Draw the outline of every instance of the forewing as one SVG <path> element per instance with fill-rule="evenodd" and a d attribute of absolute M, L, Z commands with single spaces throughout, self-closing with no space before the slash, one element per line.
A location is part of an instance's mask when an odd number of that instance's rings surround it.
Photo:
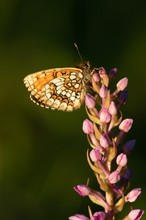
<path fill-rule="evenodd" d="M 83 78 L 83 74 L 82 69 L 78 68 L 55 68 L 57 69 L 52 69 L 46 70 L 31 74 L 24 78 L 24 83 L 30 93 L 30 98 L 37 104 L 43 107 L 60 110 L 69 111 L 80 108 L 81 105 L 84 99 L 84 93 Z"/>

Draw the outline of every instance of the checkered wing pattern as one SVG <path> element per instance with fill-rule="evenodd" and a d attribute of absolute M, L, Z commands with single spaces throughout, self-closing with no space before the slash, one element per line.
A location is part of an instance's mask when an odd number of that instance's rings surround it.
<path fill-rule="evenodd" d="M 79 68 L 57 68 L 55 69 L 51 69 L 38 72 L 29 75 L 24 78 L 24 83 L 30 93 L 30 97 L 32 101 L 39 105 L 43 107 L 48 108 L 66 111 L 72 111 L 72 110 L 80 108 L 81 104 L 83 103 L 85 94 L 84 85 L 84 79 L 83 70 Z"/>

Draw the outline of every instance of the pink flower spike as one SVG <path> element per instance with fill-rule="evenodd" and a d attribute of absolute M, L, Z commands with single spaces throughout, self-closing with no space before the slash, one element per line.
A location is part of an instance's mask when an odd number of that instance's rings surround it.
<path fill-rule="evenodd" d="M 78 185 L 72 188 L 81 196 L 84 197 L 89 195 L 91 191 L 91 189 L 86 185 Z"/>
<path fill-rule="evenodd" d="M 123 120 L 119 126 L 119 129 L 126 133 L 128 133 L 128 132 L 131 128 L 133 123 L 133 119 L 128 118 L 128 119 Z"/>
<path fill-rule="evenodd" d="M 71 216 L 70 215 L 69 220 L 91 220 L 85 216 L 80 214 L 75 214 L 77 215 Z"/>
<path fill-rule="evenodd" d="M 99 117 L 101 122 L 104 123 L 109 123 L 111 119 L 111 116 L 107 108 L 101 108 L 101 109 L 99 113 Z"/>
<path fill-rule="evenodd" d="M 115 184 L 116 183 L 120 180 L 120 176 L 118 171 L 116 171 L 112 172 L 109 176 L 108 179 L 111 184 Z"/>
<path fill-rule="evenodd" d="M 89 134 L 94 133 L 94 130 L 93 123 L 87 119 L 86 118 L 83 122 L 83 124 L 82 128 L 85 134 Z"/>
<path fill-rule="evenodd" d="M 128 78 L 126 77 L 122 79 L 117 83 L 116 87 L 117 86 L 118 91 L 122 91 L 127 87 L 128 83 Z"/>
<path fill-rule="evenodd" d="M 89 94 L 87 93 L 85 99 L 85 103 L 86 105 L 89 109 L 93 109 L 95 107 L 96 103 L 95 98 Z"/>
<path fill-rule="evenodd" d="M 127 194 L 125 198 L 125 201 L 128 202 L 133 202 L 140 196 L 141 192 L 141 188 L 136 188 L 134 189 Z"/>
<path fill-rule="evenodd" d="M 100 139 L 100 143 L 103 148 L 105 148 L 109 147 L 109 144 L 107 138 L 105 134 L 101 135 Z"/>
<path fill-rule="evenodd" d="M 105 220 L 106 218 L 105 212 L 99 211 L 100 212 L 95 212 L 92 217 L 91 220 Z"/>
<path fill-rule="evenodd" d="M 119 154 L 116 160 L 117 165 L 121 166 L 122 167 L 126 166 L 127 162 L 127 156 L 125 154 L 121 153 L 120 156 Z"/>
<path fill-rule="evenodd" d="M 112 115 L 116 115 L 117 113 L 117 109 L 115 103 L 112 101 L 110 104 L 109 109 L 109 113 Z"/>
<path fill-rule="evenodd" d="M 90 155 L 91 160 L 94 162 L 101 160 L 101 152 L 100 154 L 99 150 L 93 150 L 95 149 L 91 150 Z"/>
<path fill-rule="evenodd" d="M 100 97 L 102 98 L 106 98 L 107 94 L 107 88 L 103 83 L 99 92 Z"/>
<path fill-rule="evenodd" d="M 135 209 L 131 211 L 130 211 L 129 215 L 128 213 L 129 220 L 140 220 L 142 216 L 144 213 L 144 211 L 139 209 Z"/>

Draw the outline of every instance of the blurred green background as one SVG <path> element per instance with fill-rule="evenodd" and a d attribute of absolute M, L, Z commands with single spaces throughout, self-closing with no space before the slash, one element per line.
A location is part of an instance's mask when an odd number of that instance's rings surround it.
<path fill-rule="evenodd" d="M 0 220 L 42 220 L 55 219 L 64 220 L 76 213 L 87 213 L 87 205 L 96 210 L 87 198 L 81 198 L 71 189 L 75 184 L 86 183 L 88 176 L 92 184 L 96 188 L 94 177 L 86 161 L 86 150 L 89 146 L 82 131 L 82 121 L 87 117 L 84 110 L 84 104 L 80 110 L 70 113 L 53 111 L 41 108 L 31 102 L 27 91 L 23 84 L 23 78 L 28 74 L 41 70 L 56 67 L 76 66 L 81 61 L 72 43 L 77 43 L 85 60 L 89 60 L 94 67 L 104 66 L 108 70 L 116 66 L 119 71 L 115 83 L 121 78 L 126 76 L 130 79 L 128 88 L 129 94 L 128 102 L 124 108 L 124 117 L 132 117 L 134 121 L 133 128 L 127 137 L 131 139 L 136 138 L 137 143 L 133 153 L 129 160 L 129 165 L 133 171 L 131 188 L 141 187 L 143 191 L 142 197 L 131 207 L 145 209 L 146 199 L 146 155 L 145 131 L 146 121 L 146 97 L 146 7 L 145 1 L 136 0 L 132 1 L 84 0 L 58 0 L 54 1 L 48 0 L 1 0 L 0 5 L 0 79 L 1 84 L 0 101 L 1 105 L 0 112 L 1 118 L 0 125 Z"/>

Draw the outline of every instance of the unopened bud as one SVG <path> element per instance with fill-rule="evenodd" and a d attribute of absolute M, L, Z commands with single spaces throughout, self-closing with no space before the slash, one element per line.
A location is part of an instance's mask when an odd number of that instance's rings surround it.
<path fill-rule="evenodd" d="M 94 133 L 94 127 L 92 122 L 87 119 L 86 118 L 83 122 L 83 124 L 82 128 L 85 134 L 89 134 Z"/>
<path fill-rule="evenodd" d="M 132 175 L 132 171 L 128 168 L 128 170 L 127 168 L 125 172 L 122 176 L 123 180 L 125 181 L 129 181 Z"/>
<path fill-rule="evenodd" d="M 77 215 L 71 216 L 70 215 L 69 220 L 91 220 L 85 216 L 80 214 L 75 214 Z"/>
<path fill-rule="evenodd" d="M 128 97 L 128 92 L 124 90 L 125 91 L 121 91 L 118 97 L 118 100 L 120 104 L 125 104 L 126 101 Z"/>
<path fill-rule="evenodd" d="M 78 185 L 72 188 L 81 196 L 84 197 L 89 195 L 91 191 L 91 189 L 86 185 Z"/>
<path fill-rule="evenodd" d="M 121 153 L 120 156 L 119 154 L 116 160 L 117 165 L 121 166 L 122 167 L 126 166 L 127 162 L 127 156 L 125 154 Z"/>
<path fill-rule="evenodd" d="M 120 176 L 118 171 L 116 171 L 112 172 L 109 176 L 108 179 L 111 184 L 115 184 L 116 183 L 120 180 Z"/>
<path fill-rule="evenodd" d="M 109 77 L 106 72 L 104 68 L 102 66 L 99 70 L 99 75 L 105 85 L 108 86 L 109 81 Z"/>
<path fill-rule="evenodd" d="M 91 220 L 105 220 L 106 219 L 106 215 L 105 212 L 99 211 L 100 212 L 95 212 L 92 217 Z"/>
<path fill-rule="evenodd" d="M 100 113 L 99 111 L 99 116 L 100 120 L 102 123 L 106 123 L 110 122 L 111 118 L 111 116 L 108 109 L 106 108 L 101 108 Z"/>
<path fill-rule="evenodd" d="M 140 220 L 142 216 L 144 213 L 144 211 L 139 209 L 135 209 L 131 211 L 130 212 L 128 215 L 129 219 L 127 220 Z"/>
<path fill-rule="evenodd" d="M 122 148 L 124 153 L 128 155 L 131 153 L 135 145 L 136 141 L 134 138 L 133 140 L 131 140 L 125 143 Z"/>
<path fill-rule="evenodd" d="M 109 147 L 108 139 L 107 138 L 105 134 L 104 134 L 100 136 L 100 143 L 103 148 L 105 148 Z"/>
<path fill-rule="evenodd" d="M 127 202 L 133 202 L 140 196 L 141 192 L 141 188 L 136 188 L 132 190 L 126 195 L 125 200 Z"/>
<path fill-rule="evenodd" d="M 118 91 L 122 91 L 127 87 L 128 83 L 128 78 L 126 77 L 122 79 L 117 83 L 116 87 L 117 86 Z"/>
<path fill-rule="evenodd" d="M 99 150 L 93 149 L 92 151 L 91 149 L 90 156 L 91 160 L 94 162 L 101 160 L 101 152 L 100 154 Z"/>
<path fill-rule="evenodd" d="M 118 70 L 117 68 L 112 68 L 114 69 L 111 69 L 108 73 L 109 78 L 115 78 L 117 74 Z"/>
<path fill-rule="evenodd" d="M 99 70 L 99 74 L 101 78 L 104 78 L 105 75 L 107 75 L 106 71 L 102 66 Z"/>
<path fill-rule="evenodd" d="M 99 94 L 101 98 L 106 98 L 107 94 L 107 87 L 103 84 L 102 84 Z"/>
<path fill-rule="evenodd" d="M 129 133 L 128 132 L 131 128 L 133 123 L 133 119 L 128 118 L 128 119 L 123 120 L 119 126 L 119 129 L 125 132 L 125 133 Z"/>
<path fill-rule="evenodd" d="M 96 103 L 95 98 L 89 94 L 87 93 L 85 99 L 85 103 L 86 105 L 89 109 L 93 109 L 95 107 Z"/>
<path fill-rule="evenodd" d="M 96 70 L 94 70 L 92 77 L 93 79 L 96 83 L 100 81 L 100 78 Z"/>
<path fill-rule="evenodd" d="M 112 101 L 110 104 L 109 109 L 109 113 L 112 115 L 116 115 L 117 113 L 117 109 L 115 103 Z"/>

